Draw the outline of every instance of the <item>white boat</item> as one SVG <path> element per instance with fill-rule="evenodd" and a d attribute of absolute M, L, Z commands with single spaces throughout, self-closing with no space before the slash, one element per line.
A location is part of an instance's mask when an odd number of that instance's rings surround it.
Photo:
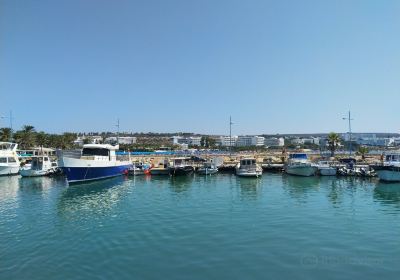
<path fill-rule="evenodd" d="M 371 166 L 375 171 L 380 180 L 388 182 L 400 182 L 400 152 L 398 152 L 394 153 L 386 154 L 385 159 L 385 161 L 381 164 L 377 165 L 373 165 Z"/>
<path fill-rule="evenodd" d="M 30 177 L 45 176 L 49 175 L 54 174 L 57 172 L 58 167 L 56 162 L 51 161 L 51 159 L 47 156 L 33 156 L 29 167 L 25 166 L 20 169 L 20 172 L 21 176 L 26 177 Z"/>
<path fill-rule="evenodd" d="M 256 163 L 256 159 L 252 158 L 243 158 L 245 159 L 241 159 L 239 163 L 235 166 L 236 175 L 242 177 L 258 177 L 262 176 L 262 167 Z"/>
<path fill-rule="evenodd" d="M 294 153 L 289 155 L 289 158 L 287 163 L 285 166 L 285 171 L 287 174 L 299 176 L 303 176 L 307 177 L 315 175 L 318 169 L 317 166 L 310 162 L 306 153 Z"/>
<path fill-rule="evenodd" d="M 9 142 L 0 142 L 0 175 L 13 175 L 18 174 L 20 166 L 20 162 L 19 160 L 16 152 L 18 144 Z"/>
<path fill-rule="evenodd" d="M 322 176 L 336 176 L 337 172 L 337 168 L 330 165 L 328 161 L 320 161 L 317 165 L 318 169 L 318 173 Z"/>
<path fill-rule="evenodd" d="M 85 144 L 79 156 L 64 155 L 59 158 L 59 166 L 67 177 L 67 181 L 70 183 L 84 182 L 113 177 L 125 174 L 128 174 L 133 164 L 128 160 L 117 160 L 116 151 L 120 147 L 107 144 Z"/>
<path fill-rule="evenodd" d="M 203 175 L 212 175 L 217 173 L 218 171 L 218 169 L 214 163 L 210 162 L 205 162 L 197 171 L 198 174 Z"/>

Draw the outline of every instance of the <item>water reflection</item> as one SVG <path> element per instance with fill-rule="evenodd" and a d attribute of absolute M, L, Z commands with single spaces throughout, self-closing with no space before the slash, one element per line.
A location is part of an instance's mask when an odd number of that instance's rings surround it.
<path fill-rule="evenodd" d="M 53 177 L 55 178 L 42 176 L 40 177 L 21 177 L 19 180 L 19 188 L 20 192 L 30 194 L 35 193 L 39 193 L 45 195 L 47 195 L 52 187 L 58 184 L 66 184 L 65 180 L 63 177 L 59 178 Z"/>
<path fill-rule="evenodd" d="M 169 181 L 171 190 L 175 192 L 176 193 L 181 193 L 185 192 L 189 189 L 192 184 L 194 178 L 192 177 L 194 176 L 171 176 Z"/>
<path fill-rule="evenodd" d="M 0 203 L 4 201 L 16 199 L 18 193 L 19 185 L 19 176 L 0 176 Z"/>
<path fill-rule="evenodd" d="M 236 183 L 239 187 L 240 191 L 240 195 L 242 199 L 255 199 L 259 196 L 260 190 L 262 183 L 262 178 L 247 178 L 237 177 L 236 179 Z"/>
<path fill-rule="evenodd" d="M 375 200 L 381 202 L 382 204 L 394 206 L 396 208 L 400 208 L 400 184 L 396 183 L 397 184 L 391 184 L 379 182 L 374 190 L 374 192 L 373 196 Z"/>
<path fill-rule="evenodd" d="M 284 174 L 282 177 L 283 189 L 286 190 L 291 197 L 299 200 L 300 201 L 305 202 L 307 197 L 308 197 L 308 193 L 318 191 L 320 182 L 318 177 L 314 176 L 308 177 L 293 176 Z"/>
<path fill-rule="evenodd" d="M 92 215 L 104 215 L 112 209 L 128 192 L 132 181 L 123 176 L 113 178 L 80 185 L 72 185 L 66 188 L 62 193 L 57 204 L 58 214 L 64 217 L 72 218 L 77 217 L 78 219 Z"/>

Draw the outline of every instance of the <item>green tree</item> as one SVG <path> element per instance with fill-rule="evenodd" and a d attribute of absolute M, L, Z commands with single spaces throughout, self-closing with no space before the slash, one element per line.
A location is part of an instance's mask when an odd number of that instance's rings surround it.
<path fill-rule="evenodd" d="M 335 153 L 335 152 L 341 141 L 340 137 L 337 133 L 333 132 L 330 132 L 328 136 L 328 141 L 329 149 L 331 152 L 331 157 L 334 157 Z"/>
<path fill-rule="evenodd" d="M 360 146 L 358 149 L 358 153 L 362 156 L 362 160 L 365 160 L 365 156 L 369 151 L 369 149 L 368 148 L 364 146 Z"/>
<path fill-rule="evenodd" d="M 0 129 L 0 141 L 9 141 L 11 138 L 12 132 L 11 128 L 5 127 Z"/>
<path fill-rule="evenodd" d="M 16 142 L 20 145 L 22 149 L 26 149 L 34 147 L 36 143 L 36 135 L 34 126 L 28 125 L 24 125 L 22 128 L 22 130 L 16 132 L 15 136 Z"/>

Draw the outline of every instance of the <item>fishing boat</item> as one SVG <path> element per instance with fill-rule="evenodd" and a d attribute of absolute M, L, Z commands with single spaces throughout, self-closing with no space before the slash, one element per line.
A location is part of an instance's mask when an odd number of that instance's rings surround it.
<path fill-rule="evenodd" d="M 0 175 L 13 175 L 18 174 L 20 166 L 20 162 L 17 155 L 17 152 L 16 152 L 18 144 L 9 142 L 0 142 Z"/>
<path fill-rule="evenodd" d="M 242 177 L 258 177 L 262 176 L 262 166 L 258 165 L 255 158 L 244 158 L 240 160 L 240 162 L 235 166 L 236 175 Z"/>
<path fill-rule="evenodd" d="M 68 155 L 60 157 L 59 162 L 59 166 L 63 171 L 67 178 L 68 183 L 75 183 L 84 182 L 113 177 L 125 174 L 128 174 L 132 164 L 129 160 L 117 160 L 116 151 L 119 147 L 118 145 L 102 144 L 85 144 L 80 154 L 76 157 L 70 156 Z"/>
<path fill-rule="evenodd" d="M 21 176 L 26 177 L 31 177 L 46 176 L 51 175 L 57 173 L 58 168 L 57 163 L 58 162 L 51 161 L 51 159 L 47 156 L 33 156 L 31 162 L 29 166 L 25 166 L 20 169 L 20 172 Z"/>
<path fill-rule="evenodd" d="M 212 175 L 217 173 L 218 171 L 218 169 L 214 163 L 210 162 L 204 162 L 202 166 L 198 168 L 197 173 L 201 175 Z"/>
<path fill-rule="evenodd" d="M 172 160 L 172 164 L 169 168 L 169 174 L 172 176 L 176 176 L 189 175 L 193 174 L 194 170 L 194 168 L 192 164 L 191 163 L 191 158 L 173 158 Z"/>
<path fill-rule="evenodd" d="M 373 165 L 371 166 L 381 181 L 392 182 L 400 182 L 400 152 L 398 152 L 394 153 L 387 154 L 386 153 L 384 162 L 381 164 Z"/>
<path fill-rule="evenodd" d="M 332 167 L 328 161 L 321 161 L 317 163 L 318 171 L 319 175 L 324 176 L 336 176 L 337 172 L 337 168 L 333 166 Z"/>
<path fill-rule="evenodd" d="M 285 171 L 287 174 L 299 176 L 304 176 L 306 177 L 315 175 L 318 169 L 317 166 L 310 162 L 309 158 L 308 160 L 308 155 L 304 153 L 294 153 L 289 155 L 289 158 L 287 163 L 285 166 Z"/>

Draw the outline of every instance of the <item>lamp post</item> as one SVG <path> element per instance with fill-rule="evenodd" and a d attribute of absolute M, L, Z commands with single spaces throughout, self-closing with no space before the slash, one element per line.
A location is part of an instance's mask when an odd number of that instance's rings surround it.
<path fill-rule="evenodd" d="M 232 126 L 233 124 L 231 116 L 230 115 L 229 127 L 230 125 L 229 141 L 229 149 L 230 159 L 232 156 Z"/>
<path fill-rule="evenodd" d="M 348 120 L 349 130 L 349 155 L 351 158 L 352 152 L 352 134 L 351 125 L 351 121 L 355 119 L 352 119 L 351 116 L 351 112 L 349 109 L 348 116 L 349 117 L 345 117 L 341 118 L 344 120 Z"/>

